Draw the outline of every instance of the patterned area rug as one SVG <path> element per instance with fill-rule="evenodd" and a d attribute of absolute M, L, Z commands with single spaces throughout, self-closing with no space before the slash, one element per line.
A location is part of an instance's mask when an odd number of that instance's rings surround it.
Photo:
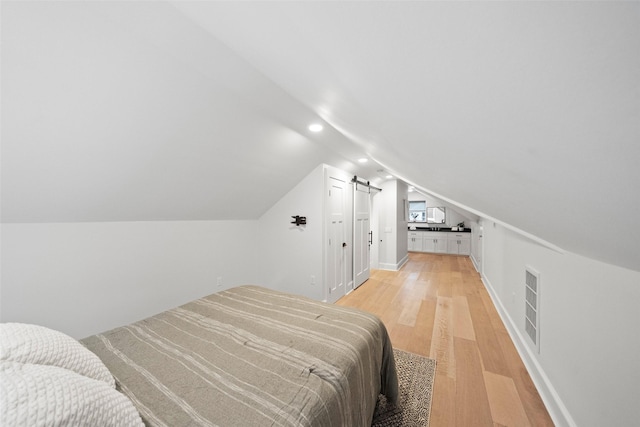
<path fill-rule="evenodd" d="M 428 358 L 396 349 L 393 350 L 397 369 L 399 385 L 399 396 L 397 405 L 392 405 L 387 402 L 384 396 L 380 395 L 375 412 L 372 427 L 428 427 L 435 372 L 436 361 Z"/>

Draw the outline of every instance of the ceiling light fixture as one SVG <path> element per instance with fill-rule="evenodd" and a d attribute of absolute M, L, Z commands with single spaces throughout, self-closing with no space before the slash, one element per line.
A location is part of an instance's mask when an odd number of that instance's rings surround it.
<path fill-rule="evenodd" d="M 386 175 L 386 178 L 389 179 L 390 179 L 394 177 L 391 175 Z"/>
<path fill-rule="evenodd" d="M 319 132 L 323 130 L 323 126 L 320 124 L 315 123 L 317 124 L 312 124 L 307 128 L 312 132 Z"/>
<path fill-rule="evenodd" d="M 359 164 L 360 163 L 364 163 L 368 162 L 368 159 L 366 158 L 362 158 L 358 159 Z"/>

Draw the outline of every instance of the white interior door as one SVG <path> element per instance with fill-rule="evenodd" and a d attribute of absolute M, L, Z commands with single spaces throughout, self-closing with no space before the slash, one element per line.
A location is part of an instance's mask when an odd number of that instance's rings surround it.
<path fill-rule="evenodd" d="M 367 187 L 356 184 L 354 195 L 354 289 L 366 281 L 370 275 L 370 247 L 371 231 L 370 208 L 370 193 Z"/>
<path fill-rule="evenodd" d="M 345 208 L 346 182 L 333 178 L 329 178 L 328 199 L 328 240 L 327 263 L 327 282 L 328 292 L 327 301 L 332 303 L 345 295 L 346 267 L 345 261 L 347 248 L 345 222 Z"/>

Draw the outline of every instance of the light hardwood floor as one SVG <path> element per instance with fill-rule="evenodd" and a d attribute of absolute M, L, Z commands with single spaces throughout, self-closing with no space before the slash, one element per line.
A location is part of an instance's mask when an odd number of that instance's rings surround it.
<path fill-rule="evenodd" d="M 339 300 L 336 304 L 359 308 L 378 315 L 386 325 L 394 347 L 436 359 L 437 364 L 431 413 L 430 426 L 553 426 L 552 422 L 479 276 L 468 257 L 418 253 L 410 253 L 408 263 L 398 272 L 373 270 L 370 279 L 357 289 Z"/>

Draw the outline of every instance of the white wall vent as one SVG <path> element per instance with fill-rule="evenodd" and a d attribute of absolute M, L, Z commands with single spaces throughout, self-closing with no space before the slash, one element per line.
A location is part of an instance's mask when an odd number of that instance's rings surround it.
<path fill-rule="evenodd" d="M 540 277 L 539 273 L 530 267 L 526 267 L 525 274 L 525 330 L 535 348 L 539 353 L 540 347 L 540 331 L 539 327 L 540 323 L 539 309 L 540 295 Z"/>

